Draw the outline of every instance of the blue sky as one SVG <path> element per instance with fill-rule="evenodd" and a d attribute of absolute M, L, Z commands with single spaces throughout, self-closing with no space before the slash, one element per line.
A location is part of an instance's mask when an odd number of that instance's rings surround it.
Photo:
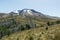
<path fill-rule="evenodd" d="M 60 17 L 60 0 L 0 0 L 0 12 L 8 12 L 18 10 L 25 9 L 23 8 L 33 9 L 37 11 L 42 12 L 44 14 L 51 15 L 52 16 L 56 16 Z"/>

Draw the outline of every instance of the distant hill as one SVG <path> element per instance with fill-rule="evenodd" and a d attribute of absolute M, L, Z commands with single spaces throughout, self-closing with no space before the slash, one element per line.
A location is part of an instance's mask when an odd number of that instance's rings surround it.
<path fill-rule="evenodd" d="M 0 17 L 7 17 L 9 15 L 5 13 L 0 13 Z"/>

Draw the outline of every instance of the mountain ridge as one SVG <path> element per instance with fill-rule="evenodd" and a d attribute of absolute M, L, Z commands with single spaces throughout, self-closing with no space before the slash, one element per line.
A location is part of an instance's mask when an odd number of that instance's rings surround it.
<path fill-rule="evenodd" d="M 26 9 L 19 10 L 18 9 L 16 14 L 16 12 L 12 11 L 14 12 L 5 13 L 0 13 L 0 14 L 4 14 L 1 16 L 4 16 L 6 14 L 12 13 L 10 14 L 14 15 L 15 12 L 16 15 L 19 14 L 17 15 L 22 15 L 22 17 L 28 16 L 41 18 L 48 18 L 57 19 L 58 18 L 59 20 L 60 17 L 57 17 L 44 14 L 33 9 L 29 9 L 25 8 Z"/>

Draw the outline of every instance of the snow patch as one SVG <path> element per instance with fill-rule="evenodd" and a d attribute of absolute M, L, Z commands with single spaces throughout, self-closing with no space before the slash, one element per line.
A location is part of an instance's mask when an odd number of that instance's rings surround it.
<path fill-rule="evenodd" d="M 31 15 L 33 15 L 31 11 L 29 10 L 27 10 L 27 14 L 28 13 Z"/>

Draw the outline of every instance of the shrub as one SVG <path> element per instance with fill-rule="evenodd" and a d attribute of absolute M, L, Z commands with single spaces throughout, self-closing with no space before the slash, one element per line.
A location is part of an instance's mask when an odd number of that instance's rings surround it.
<path fill-rule="evenodd" d="M 24 27 L 25 26 L 21 25 L 21 31 L 24 30 Z"/>
<path fill-rule="evenodd" d="M 18 36 L 17 39 L 18 40 L 19 40 Z"/>
<path fill-rule="evenodd" d="M 31 37 L 30 35 L 29 40 L 34 40 L 32 36 Z"/>
<path fill-rule="evenodd" d="M 47 25 L 50 26 L 51 25 L 50 22 L 47 22 Z"/>
<path fill-rule="evenodd" d="M 25 40 L 34 40 L 34 38 L 33 37 L 29 35 L 30 36 L 26 36 Z"/>
<path fill-rule="evenodd" d="M 58 20 L 57 19 L 56 24 L 60 24 L 60 20 Z"/>
<path fill-rule="evenodd" d="M 26 24 L 26 29 L 30 29 L 31 28 L 29 24 Z"/>

